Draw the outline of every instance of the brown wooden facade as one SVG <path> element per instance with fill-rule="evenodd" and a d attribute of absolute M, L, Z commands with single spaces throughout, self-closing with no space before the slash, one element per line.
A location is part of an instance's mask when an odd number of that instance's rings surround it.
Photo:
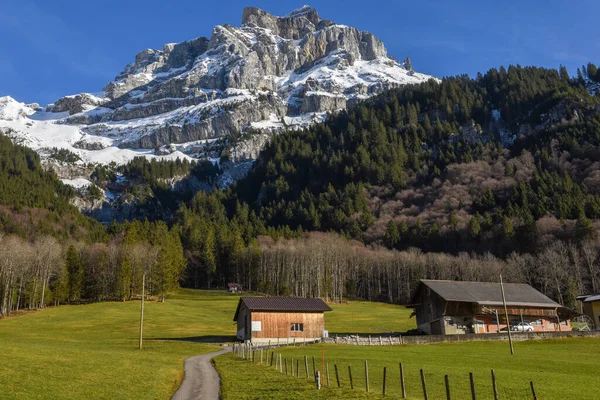
<path fill-rule="evenodd" d="M 309 311 L 305 310 L 301 311 L 279 310 L 252 310 L 241 300 L 236 314 L 237 330 L 236 335 L 239 340 L 255 342 L 267 342 L 278 343 L 313 341 L 322 338 L 324 334 L 324 311 Z"/>

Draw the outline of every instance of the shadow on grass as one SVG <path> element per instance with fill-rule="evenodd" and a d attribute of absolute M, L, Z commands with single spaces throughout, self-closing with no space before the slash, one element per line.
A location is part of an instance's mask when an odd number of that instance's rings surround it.
<path fill-rule="evenodd" d="M 232 342 L 237 341 L 236 336 L 213 336 L 207 335 L 209 336 L 196 336 L 192 337 L 172 338 L 145 338 L 145 340 L 162 341 L 189 342 L 200 343 L 215 343 Z"/>

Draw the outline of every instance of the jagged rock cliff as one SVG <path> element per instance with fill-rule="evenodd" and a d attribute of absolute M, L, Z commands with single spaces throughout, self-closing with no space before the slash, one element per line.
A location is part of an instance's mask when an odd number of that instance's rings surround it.
<path fill-rule="evenodd" d="M 153 157 L 203 157 L 202 153 L 185 151 L 206 142 L 243 134 L 244 142 L 236 144 L 234 161 L 254 159 L 269 136 L 285 129 L 308 125 L 325 117 L 326 113 L 346 108 L 351 102 L 366 98 L 389 88 L 429 80 L 429 76 L 413 72 L 410 63 L 399 63 L 388 56 L 383 43 L 370 33 L 322 19 L 314 8 L 306 6 L 280 18 L 257 8 L 244 8 L 241 26 L 219 25 L 214 28 L 210 38 L 201 37 L 182 43 L 165 45 L 161 50 L 146 49 L 137 54 L 134 61 L 99 93 L 84 93 L 61 98 L 42 111 L 13 101 L 10 106 L 19 115 L 9 123 L 0 123 L 12 129 L 20 141 L 43 153 L 51 146 L 66 148 L 77 154 L 83 162 L 122 163 L 138 155 Z"/>

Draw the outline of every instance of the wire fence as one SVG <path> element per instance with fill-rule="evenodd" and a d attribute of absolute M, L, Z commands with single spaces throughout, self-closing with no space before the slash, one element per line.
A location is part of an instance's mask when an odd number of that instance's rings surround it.
<path fill-rule="evenodd" d="M 346 388 L 405 398 L 410 394 L 411 398 L 421 397 L 425 400 L 443 398 L 447 400 L 489 398 L 507 400 L 540 400 L 536 393 L 533 381 L 526 387 L 509 386 L 503 379 L 499 385 L 494 370 L 490 370 L 487 376 L 480 371 L 464 376 L 455 374 L 443 375 L 411 367 L 407 368 L 402 362 L 394 365 L 378 362 L 374 365 L 370 365 L 368 360 L 348 362 L 350 360 L 337 361 L 305 356 L 290 357 L 278 351 L 276 347 L 244 344 L 234 344 L 233 355 L 252 363 L 266 365 L 291 378 L 303 378 L 314 382 L 315 389 Z"/>

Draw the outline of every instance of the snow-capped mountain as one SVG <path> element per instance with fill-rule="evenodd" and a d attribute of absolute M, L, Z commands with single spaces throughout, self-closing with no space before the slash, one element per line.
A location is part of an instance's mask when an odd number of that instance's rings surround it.
<path fill-rule="evenodd" d="M 243 136 L 234 153 L 236 160 L 254 159 L 269 136 L 283 129 L 304 126 L 324 118 L 327 112 L 344 109 L 351 103 L 400 85 L 427 81 L 431 76 L 413 72 L 409 59 L 402 64 L 389 57 L 383 44 L 373 34 L 320 18 L 316 10 L 307 5 L 281 18 L 256 8 L 244 8 L 241 26 L 220 25 L 215 27 L 210 38 L 201 37 L 182 43 L 165 45 L 162 50 L 145 50 L 99 93 L 85 93 L 64 97 L 43 109 L 36 104 L 30 105 L 20 103 L 9 97 L 0 98 L 0 129 L 17 141 L 47 155 L 52 147 L 68 149 L 81 158 L 81 163 L 124 163 L 136 156 L 167 158 L 215 158 L 220 155 L 215 141 L 228 148 L 233 142 L 219 139 Z"/>

